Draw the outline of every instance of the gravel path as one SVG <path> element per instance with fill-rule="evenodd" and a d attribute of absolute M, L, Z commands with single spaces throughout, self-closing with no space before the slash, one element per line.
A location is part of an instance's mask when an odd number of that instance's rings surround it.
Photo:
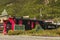
<path fill-rule="evenodd" d="M 60 37 L 47 37 L 35 36 L 26 36 L 22 35 L 21 37 L 21 35 L 17 36 L 12 36 L 4 35 L 0 35 L 0 40 L 60 40 Z"/>

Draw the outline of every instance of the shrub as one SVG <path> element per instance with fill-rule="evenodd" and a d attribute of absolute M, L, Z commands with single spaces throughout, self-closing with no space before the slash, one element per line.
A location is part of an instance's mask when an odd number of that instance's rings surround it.
<path fill-rule="evenodd" d="M 56 33 L 60 35 L 60 28 L 58 28 L 57 30 L 56 28 Z"/>
<path fill-rule="evenodd" d="M 20 31 L 16 30 L 16 31 L 9 30 L 8 33 L 8 35 L 17 35 L 25 33 L 23 32 L 25 31 Z"/>
<path fill-rule="evenodd" d="M 13 35 L 13 31 L 11 30 L 9 30 L 8 33 L 8 35 Z"/>

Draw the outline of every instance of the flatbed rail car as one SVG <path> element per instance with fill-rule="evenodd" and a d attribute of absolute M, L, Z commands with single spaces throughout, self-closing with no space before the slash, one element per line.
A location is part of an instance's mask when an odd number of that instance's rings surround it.
<path fill-rule="evenodd" d="M 44 27 L 45 25 L 44 29 L 55 29 L 60 27 L 60 25 L 52 23 L 46 22 L 44 22 Z"/>
<path fill-rule="evenodd" d="M 33 19 L 23 19 L 23 18 L 8 18 L 8 20 L 4 20 L 4 30 L 3 31 L 4 33 L 7 33 L 9 30 L 13 30 L 14 31 L 15 30 L 15 25 L 21 26 L 21 25 L 24 25 L 25 26 L 25 30 L 31 30 L 35 28 L 36 24 L 39 24 L 41 26 L 42 29 L 48 29 L 48 27 L 50 27 L 53 28 L 53 26 L 55 27 L 56 25 L 54 25 L 51 27 L 51 25 L 50 24 L 48 25 L 49 24 L 43 21 L 40 20 L 33 20 Z M 18 29 L 19 29 L 19 28 Z"/>

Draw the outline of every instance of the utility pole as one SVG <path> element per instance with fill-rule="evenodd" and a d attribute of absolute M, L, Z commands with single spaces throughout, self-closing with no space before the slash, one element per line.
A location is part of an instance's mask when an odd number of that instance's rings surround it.
<path fill-rule="evenodd" d="M 42 8 L 40 8 L 40 20 L 42 16 Z"/>

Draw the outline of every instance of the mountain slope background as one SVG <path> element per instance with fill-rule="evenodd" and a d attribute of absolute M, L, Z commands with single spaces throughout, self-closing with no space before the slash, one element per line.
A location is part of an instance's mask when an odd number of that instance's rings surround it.
<path fill-rule="evenodd" d="M 12 15 L 20 16 L 24 16 L 29 15 L 32 19 L 32 17 L 36 17 L 37 19 L 41 19 L 39 18 L 44 19 L 53 19 L 60 18 L 60 0 L 0 0 L 0 15 L 4 8 L 5 9 L 6 9 L 8 13 L 8 14 L 14 16 Z M 42 15 L 42 16 L 41 17 L 41 15 Z"/>

